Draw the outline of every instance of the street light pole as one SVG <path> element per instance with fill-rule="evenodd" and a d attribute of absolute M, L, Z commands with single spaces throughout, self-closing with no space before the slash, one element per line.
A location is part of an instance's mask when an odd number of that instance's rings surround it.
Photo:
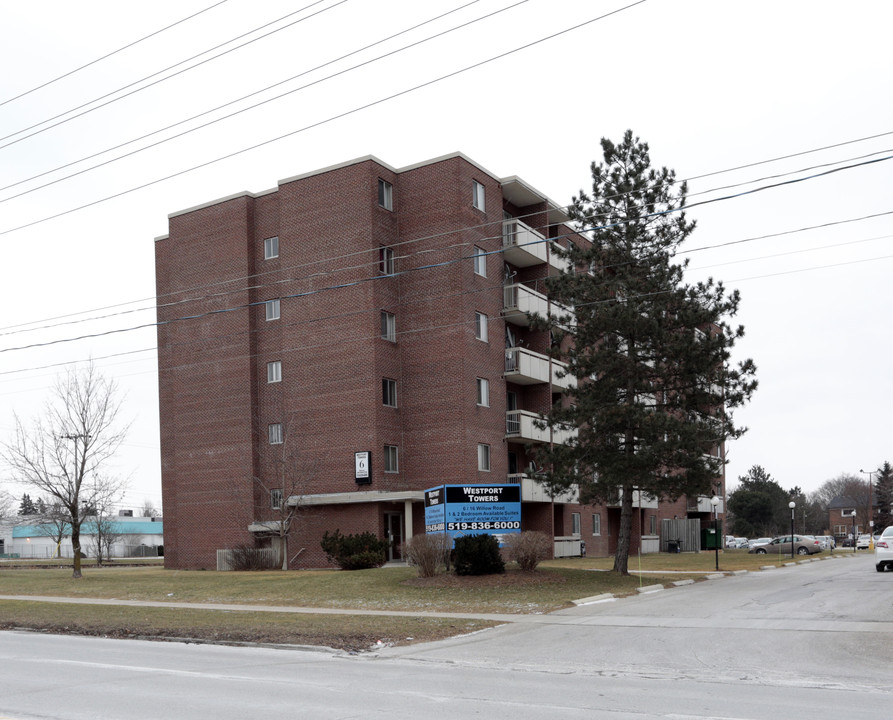
<path fill-rule="evenodd" d="M 873 551 L 873 513 L 872 490 L 872 474 L 880 474 L 880 470 L 872 471 L 865 471 L 860 468 L 860 473 L 869 475 L 868 511 L 867 518 L 870 535 L 869 549 Z"/>
<path fill-rule="evenodd" d="M 789 507 L 791 511 L 791 549 L 792 561 L 795 555 L 794 548 L 794 529 L 795 509 L 796 505 L 794 501 L 789 501 Z"/>
<path fill-rule="evenodd" d="M 717 515 L 719 499 L 715 494 L 710 501 L 713 509 L 714 521 L 713 523 L 714 527 L 714 538 L 715 560 L 715 567 L 716 571 L 719 571 L 718 558 L 719 541 Z"/>

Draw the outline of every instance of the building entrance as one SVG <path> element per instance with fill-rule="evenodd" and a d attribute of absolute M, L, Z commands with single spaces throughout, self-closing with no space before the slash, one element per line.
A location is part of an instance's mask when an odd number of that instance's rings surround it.
<path fill-rule="evenodd" d="M 387 561 L 403 560 L 402 545 L 404 540 L 403 531 L 403 514 L 399 512 L 385 512 L 385 530 L 388 543 L 387 557 Z"/>

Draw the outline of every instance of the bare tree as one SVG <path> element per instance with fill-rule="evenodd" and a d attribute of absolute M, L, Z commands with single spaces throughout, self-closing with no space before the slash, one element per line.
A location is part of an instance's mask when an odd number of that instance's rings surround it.
<path fill-rule="evenodd" d="M 12 516 L 14 512 L 15 499 L 11 494 L 4 490 L 0 489 L 0 519 Z"/>
<path fill-rule="evenodd" d="M 43 508 L 39 515 L 39 531 L 41 535 L 53 538 L 56 548 L 55 557 L 61 557 L 61 542 L 69 533 L 69 517 L 67 512 L 60 502 L 54 498 L 50 497 L 37 504 Z"/>
<path fill-rule="evenodd" d="M 123 494 L 124 484 L 119 478 L 110 477 L 98 478 L 95 485 L 94 504 L 95 512 L 92 519 L 94 532 L 91 545 L 98 563 L 101 567 L 103 559 L 111 560 L 113 546 L 122 535 L 120 524 L 115 521 L 115 510 Z"/>
<path fill-rule="evenodd" d="M 81 370 L 71 370 L 57 379 L 51 397 L 40 416 L 28 427 L 16 415 L 14 438 L 2 446 L 2 458 L 10 468 L 13 479 L 33 487 L 58 502 L 66 514 L 69 525 L 74 559 L 73 578 L 81 578 L 81 549 L 80 532 L 84 518 L 83 505 L 94 507 L 102 480 L 101 472 L 114 456 L 126 435 L 127 427 L 119 421 L 121 402 L 116 384 L 101 374 L 91 362 Z"/>
<path fill-rule="evenodd" d="M 141 516 L 147 518 L 160 517 L 161 514 L 154 504 L 151 499 L 146 499 L 143 503 L 141 510 L 140 509 Z"/>
<path fill-rule="evenodd" d="M 282 426 L 281 443 L 277 445 L 279 451 L 268 466 L 269 471 L 265 477 L 254 477 L 254 482 L 264 497 L 269 497 L 269 517 L 257 520 L 266 527 L 267 536 L 275 539 L 281 556 L 281 570 L 287 570 L 290 558 L 288 543 L 289 533 L 297 523 L 300 517 L 306 513 L 307 507 L 303 500 L 315 476 L 315 469 L 306 462 L 296 449 L 298 433 L 290 431 L 290 426 L 294 423 L 290 422 Z"/>

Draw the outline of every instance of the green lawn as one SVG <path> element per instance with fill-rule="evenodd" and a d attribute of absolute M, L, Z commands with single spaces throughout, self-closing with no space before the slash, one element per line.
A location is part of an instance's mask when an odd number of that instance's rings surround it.
<path fill-rule="evenodd" d="M 608 593 L 625 596 L 643 585 L 665 584 L 688 577 L 699 578 L 714 571 L 716 559 L 712 551 L 698 554 L 660 554 L 630 557 L 628 577 L 609 572 L 613 558 L 573 558 L 543 562 L 536 573 L 524 574 L 511 565 L 505 575 L 465 578 L 445 574 L 433 579 L 419 579 L 414 568 L 396 567 L 347 572 L 338 570 L 235 572 L 165 570 L 157 564 L 134 567 L 98 567 L 85 565 L 82 579 L 73 580 L 70 566 L 61 568 L 57 562 L 41 566 L 21 567 L 9 562 L 0 563 L 0 595 L 139 600 L 158 602 L 237 604 L 412 612 L 490 613 L 545 613 L 570 605 L 572 600 Z M 247 611 L 86 605 L 4 600 L 0 602 L 0 628 L 23 628 L 118 637 L 169 637 L 231 642 L 239 641 L 321 645 L 352 650 L 364 650 L 381 639 L 395 644 L 433 640 L 482 629 L 495 624 L 486 620 L 280 613 L 260 613 Z M 757 570 L 763 565 L 789 563 L 789 558 L 749 555 L 744 551 L 726 551 L 719 554 L 720 571 Z"/>

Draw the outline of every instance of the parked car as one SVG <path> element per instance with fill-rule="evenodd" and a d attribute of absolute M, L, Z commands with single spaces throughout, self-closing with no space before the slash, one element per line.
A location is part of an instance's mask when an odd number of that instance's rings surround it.
<path fill-rule="evenodd" d="M 877 572 L 883 572 L 888 567 L 893 567 L 893 526 L 889 526 L 882 532 L 875 545 L 875 564 Z"/>
<path fill-rule="evenodd" d="M 872 540 L 872 536 L 868 534 L 862 534 L 858 536 L 856 543 L 856 549 L 869 549 Z"/>
<path fill-rule="evenodd" d="M 761 537 L 763 538 L 758 538 L 748 541 L 748 549 L 752 549 L 754 547 L 758 545 L 764 545 L 769 544 L 773 539 L 769 537 Z"/>
<path fill-rule="evenodd" d="M 818 538 L 820 541 L 824 540 L 827 548 L 830 549 L 834 549 L 836 546 L 836 542 L 833 536 L 821 536 Z"/>
<path fill-rule="evenodd" d="M 792 541 L 791 536 L 779 536 L 774 538 L 767 544 L 754 546 L 748 552 L 751 554 L 775 554 L 782 555 L 790 553 L 792 548 Z M 822 551 L 818 542 L 815 538 L 808 538 L 798 535 L 793 535 L 793 545 L 794 553 L 798 555 L 803 555 L 814 554 Z"/>
<path fill-rule="evenodd" d="M 737 537 L 735 547 L 738 548 L 746 548 L 748 543 L 748 539 L 744 537 Z"/>

